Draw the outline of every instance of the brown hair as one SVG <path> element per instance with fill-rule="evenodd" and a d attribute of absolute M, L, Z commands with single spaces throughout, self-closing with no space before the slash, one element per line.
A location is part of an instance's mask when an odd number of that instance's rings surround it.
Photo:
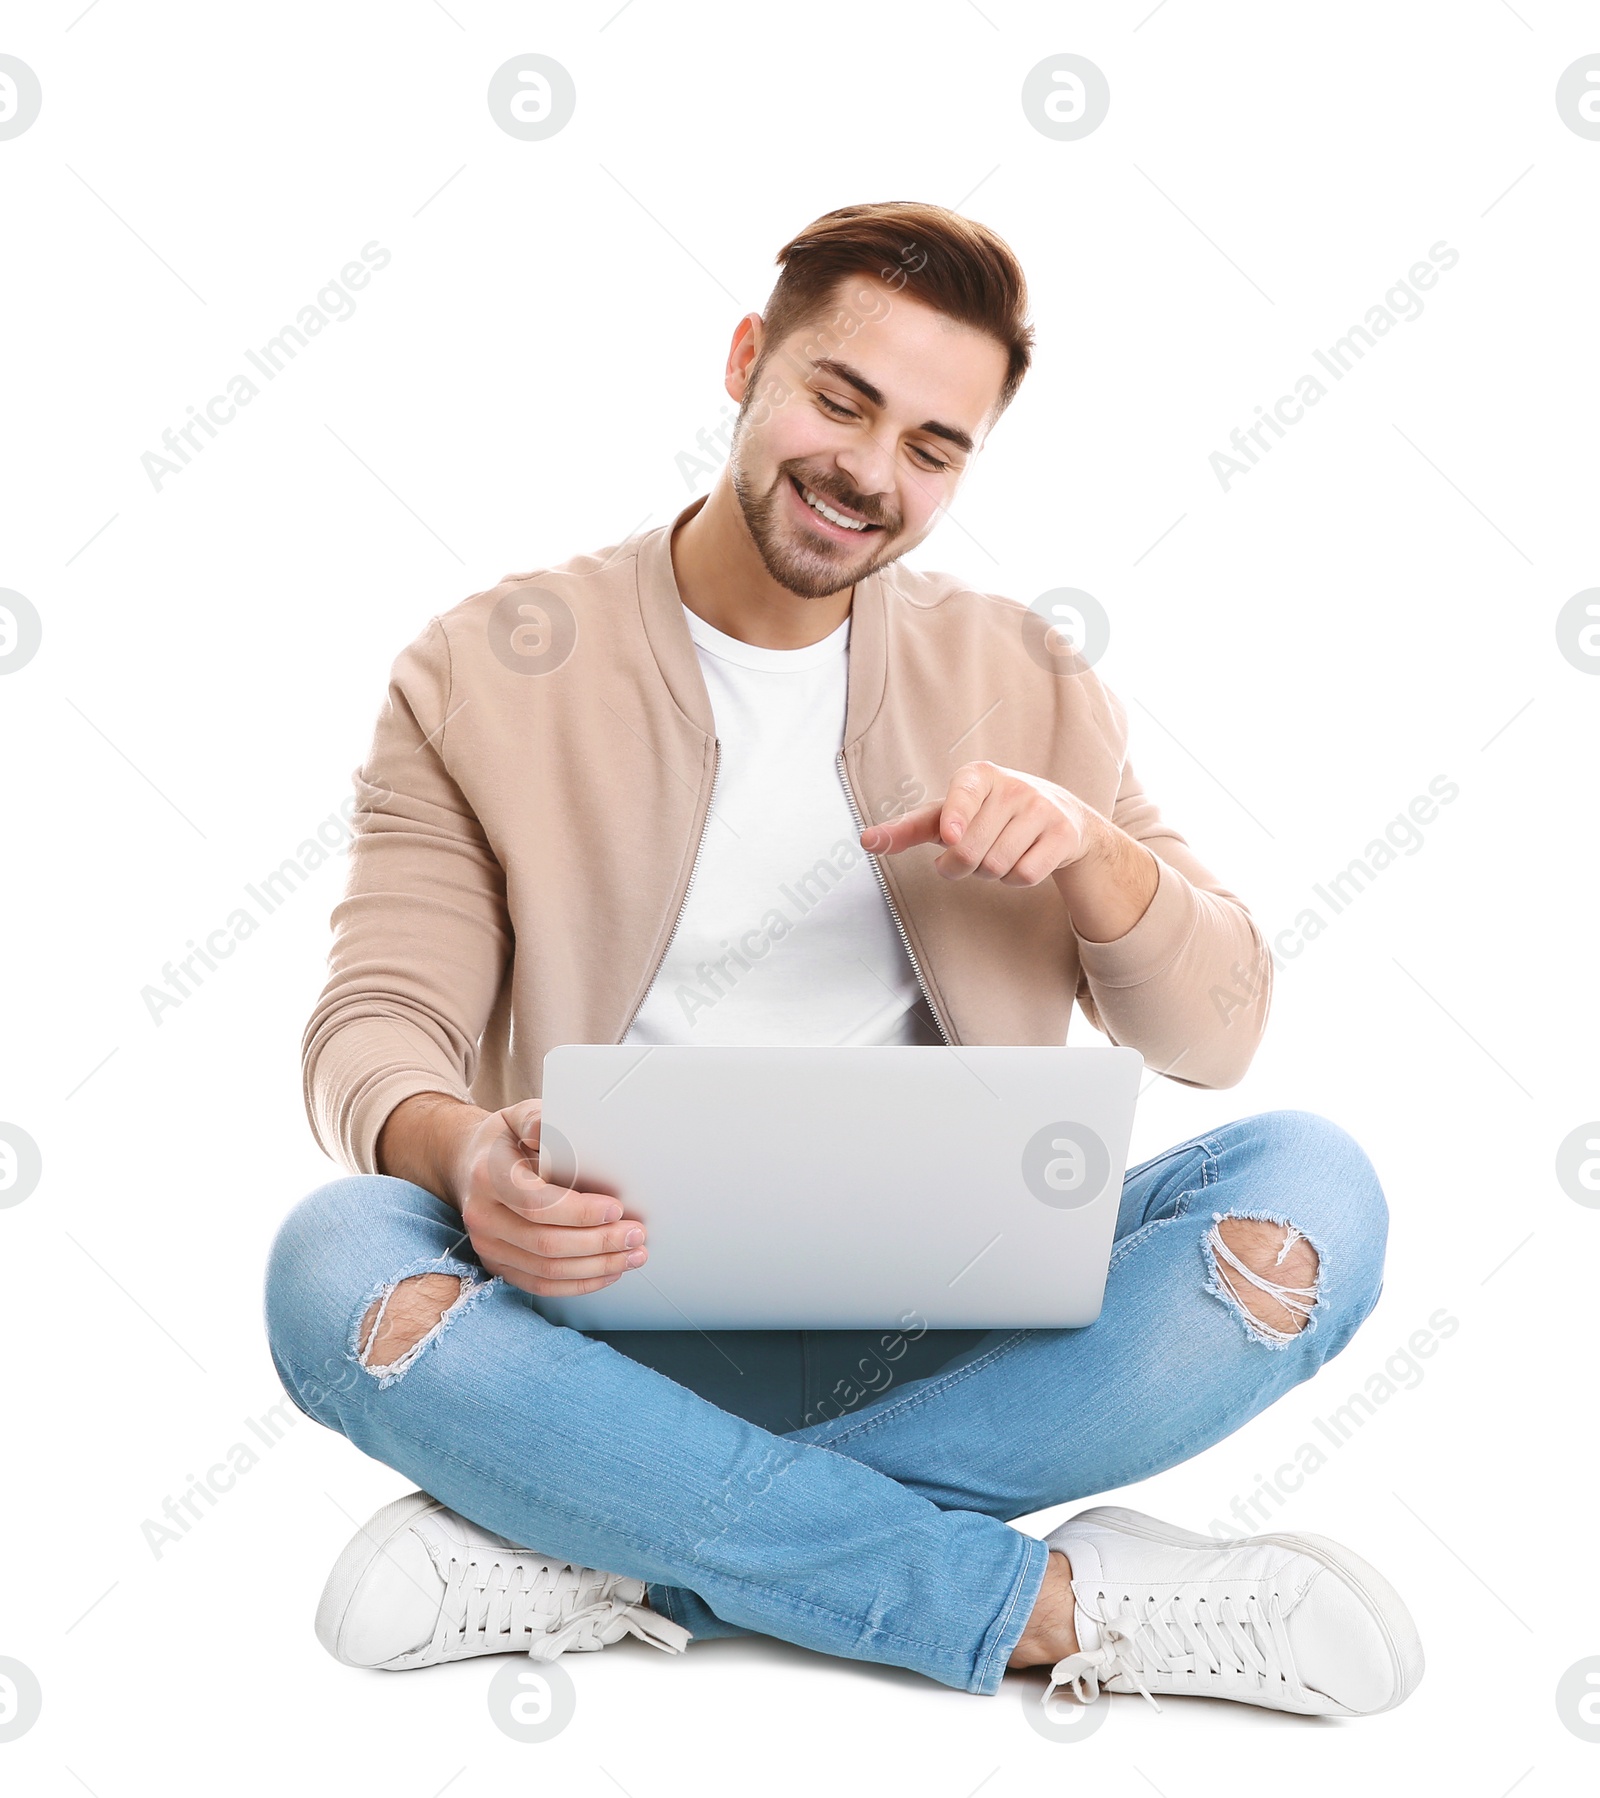
<path fill-rule="evenodd" d="M 1027 286 L 1021 267 L 1008 245 L 989 228 L 946 208 L 924 202 L 892 201 L 843 207 L 819 217 L 781 248 L 775 259 L 781 270 L 762 316 L 765 331 L 762 361 L 790 334 L 822 318 L 843 276 L 870 272 L 940 312 L 997 340 L 1007 352 L 1008 366 L 994 414 L 997 419 L 1011 401 L 1031 363 L 1035 332 L 1027 317 Z"/>

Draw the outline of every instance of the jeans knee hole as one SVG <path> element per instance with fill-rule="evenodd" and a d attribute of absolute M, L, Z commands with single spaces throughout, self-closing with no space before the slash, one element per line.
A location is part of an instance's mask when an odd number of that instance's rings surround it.
<path fill-rule="evenodd" d="M 1289 1219 L 1254 1215 L 1213 1213 L 1213 1223 L 1203 1242 L 1209 1275 L 1205 1289 L 1234 1311 L 1252 1339 L 1270 1348 L 1282 1349 L 1316 1327 L 1315 1309 L 1321 1284 L 1322 1256 L 1316 1247 Z M 1315 1261 L 1307 1285 L 1299 1286 L 1274 1279 L 1250 1265 L 1231 1248 L 1223 1233 L 1223 1223 L 1253 1221 L 1278 1226 L 1283 1237 L 1270 1266 L 1279 1267 L 1301 1241 Z"/>

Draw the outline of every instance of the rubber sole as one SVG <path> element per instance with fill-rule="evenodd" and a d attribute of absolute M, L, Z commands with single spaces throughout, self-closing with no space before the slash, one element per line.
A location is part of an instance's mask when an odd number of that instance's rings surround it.
<path fill-rule="evenodd" d="M 1273 1532 L 1220 1542 L 1217 1538 L 1186 1530 L 1124 1507 L 1099 1505 L 1074 1515 L 1068 1522 L 1097 1521 L 1132 1535 L 1172 1545 L 1211 1548 L 1261 1544 L 1282 1546 L 1304 1554 L 1338 1574 L 1357 1592 L 1378 1624 L 1390 1654 L 1396 1692 L 1389 1702 L 1371 1711 L 1343 1713 L 1354 1715 L 1378 1715 L 1399 1705 L 1416 1689 L 1426 1668 L 1421 1640 L 1408 1608 L 1389 1582 L 1371 1565 L 1342 1544 L 1322 1536 Z"/>

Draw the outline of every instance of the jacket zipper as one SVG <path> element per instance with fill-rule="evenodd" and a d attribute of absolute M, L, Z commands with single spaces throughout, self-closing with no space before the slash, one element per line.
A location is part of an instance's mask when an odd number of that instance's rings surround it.
<path fill-rule="evenodd" d="M 644 988 L 641 998 L 616 1041 L 620 1043 L 625 1040 L 653 986 L 677 933 L 696 874 L 715 796 L 715 784 L 720 761 L 720 739 L 714 739 L 714 753 L 711 792 L 702 824 L 688 881 L 668 938 Z"/>
<path fill-rule="evenodd" d="M 886 903 L 897 927 L 909 961 L 929 1010 L 945 1046 L 953 1046 L 925 980 L 899 913 L 896 908 L 877 856 L 864 851 L 871 862 Z M 847 778 L 843 749 L 836 756 L 836 765 L 850 811 L 859 835 L 864 826 Z"/>

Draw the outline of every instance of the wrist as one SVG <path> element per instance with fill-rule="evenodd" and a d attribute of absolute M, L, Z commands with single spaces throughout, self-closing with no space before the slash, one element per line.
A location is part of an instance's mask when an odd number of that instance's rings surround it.
<path fill-rule="evenodd" d="M 1087 870 L 1104 869 L 1115 861 L 1124 840 L 1124 834 L 1100 813 L 1085 807 L 1083 817 L 1084 848 L 1075 863 L 1067 864 L 1068 869 L 1081 868 Z"/>
<path fill-rule="evenodd" d="M 451 1098 L 438 1103 L 427 1115 L 425 1125 L 430 1141 L 430 1158 L 438 1183 L 432 1190 L 459 1211 L 463 1208 L 468 1188 L 471 1165 L 471 1146 L 483 1121 L 493 1114 Z"/>
<path fill-rule="evenodd" d="M 1145 914 L 1159 885 L 1159 866 L 1153 854 L 1100 814 L 1085 811 L 1083 854 L 1056 870 L 1053 877 L 1069 913 L 1075 933 L 1083 940 L 1102 943 L 1116 940 L 1133 928 Z"/>
<path fill-rule="evenodd" d="M 376 1151 L 379 1172 L 407 1180 L 427 1190 L 459 1210 L 464 1199 L 466 1146 L 482 1121 L 491 1114 L 474 1105 L 439 1092 L 410 1095 L 391 1112 L 379 1135 Z"/>
<path fill-rule="evenodd" d="M 1079 848 L 1077 856 L 1054 869 L 1052 876 L 1070 908 L 1074 896 L 1090 890 L 1108 877 L 1108 871 L 1114 866 L 1118 844 L 1113 840 L 1121 835 L 1102 815 L 1085 807 L 1081 815 Z"/>

